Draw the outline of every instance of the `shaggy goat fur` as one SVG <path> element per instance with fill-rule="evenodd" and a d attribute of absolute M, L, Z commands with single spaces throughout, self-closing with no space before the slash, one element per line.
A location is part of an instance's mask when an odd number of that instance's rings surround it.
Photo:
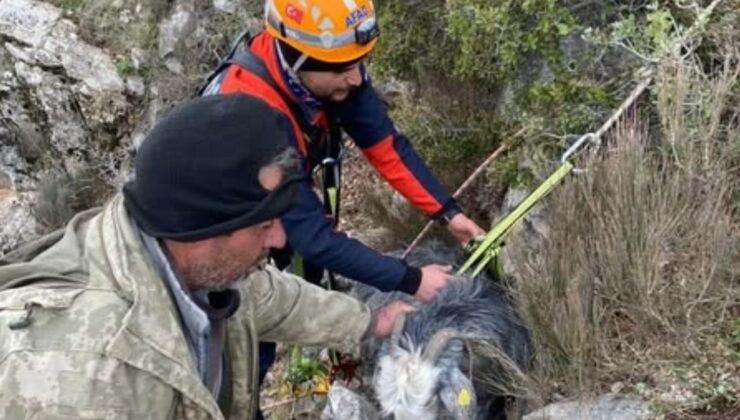
<path fill-rule="evenodd" d="M 528 365 L 532 354 L 528 332 L 516 314 L 503 288 L 486 277 L 481 276 L 474 278 L 458 277 L 431 302 L 423 305 L 413 302 L 417 310 L 407 315 L 399 342 L 383 341 L 378 347 L 371 345 L 368 354 L 376 363 L 373 382 L 376 396 L 385 414 L 393 414 L 396 419 L 471 418 L 489 419 L 505 417 L 506 398 L 515 394 L 512 382 Z M 457 255 L 438 243 L 433 243 L 413 253 L 410 262 L 418 266 L 434 262 L 457 262 Z M 412 302 L 408 296 L 398 292 L 390 293 L 372 292 L 362 285 L 355 293 L 373 308 L 399 298 Z M 438 356 L 431 360 L 422 356 L 434 334 L 443 329 L 454 330 L 456 334 L 442 348 Z"/>

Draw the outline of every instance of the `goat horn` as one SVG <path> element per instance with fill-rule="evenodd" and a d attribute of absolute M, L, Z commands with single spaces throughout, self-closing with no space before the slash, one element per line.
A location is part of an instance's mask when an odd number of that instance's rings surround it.
<path fill-rule="evenodd" d="M 390 343 L 393 346 L 398 346 L 404 326 L 406 318 L 406 313 L 401 313 L 396 319 L 394 323 L 393 329 L 391 334 Z"/>
<path fill-rule="evenodd" d="M 463 336 L 456 330 L 452 328 L 444 328 L 434 333 L 430 339 L 422 355 L 423 360 L 435 361 L 450 340 L 456 338 L 463 338 Z"/>

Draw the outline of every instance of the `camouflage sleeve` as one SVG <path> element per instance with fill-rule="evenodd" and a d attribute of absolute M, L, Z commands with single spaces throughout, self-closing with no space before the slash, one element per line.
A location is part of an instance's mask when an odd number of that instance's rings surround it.
<path fill-rule="evenodd" d="M 89 352 L 78 351 L 15 351 L 0 361 L 0 418 L 6 420 L 19 420 L 32 419 L 36 420 L 99 419 L 123 420 L 134 419 L 173 419 L 177 400 L 172 389 L 152 376 L 124 365 L 120 361 Z"/>
<path fill-rule="evenodd" d="M 341 293 L 328 291 L 306 282 L 298 276 L 283 272 L 269 265 L 266 269 L 255 273 L 247 279 L 245 293 L 253 310 L 253 321 L 261 340 L 308 344 L 326 344 L 345 349 L 351 349 L 357 346 L 370 325 L 371 315 L 369 308 L 363 303 Z"/>

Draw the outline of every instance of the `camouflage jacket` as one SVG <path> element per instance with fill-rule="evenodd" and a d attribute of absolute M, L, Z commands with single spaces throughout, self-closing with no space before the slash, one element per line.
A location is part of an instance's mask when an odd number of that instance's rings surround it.
<path fill-rule="evenodd" d="M 226 349 L 231 380 L 224 384 L 230 397 L 223 404 L 224 412 L 201 381 L 193 364 L 175 307 L 162 280 L 157 276 L 118 195 L 101 211 L 90 211 L 77 215 L 64 230 L 49 235 L 16 251 L 0 261 L 0 418 L 6 420 L 31 419 L 251 419 L 258 403 L 257 374 L 257 344 L 259 340 L 303 343 L 325 343 L 338 346 L 356 345 L 370 323 L 370 313 L 366 306 L 344 295 L 328 292 L 269 267 L 238 283 L 243 300 L 239 310 L 228 320 Z"/>

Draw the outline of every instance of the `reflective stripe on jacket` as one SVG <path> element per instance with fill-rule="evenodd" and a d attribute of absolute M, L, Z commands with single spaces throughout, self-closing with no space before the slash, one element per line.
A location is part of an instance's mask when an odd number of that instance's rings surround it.
<path fill-rule="evenodd" d="M 338 119 L 345 130 L 380 174 L 422 212 L 433 217 L 453 202 L 448 194 L 414 150 L 408 139 L 396 130 L 381 101 L 368 79 L 341 104 L 329 104 L 326 110 L 312 110 L 306 106 L 307 119 L 325 128 L 330 113 L 332 119 Z M 405 264 L 397 259 L 382 255 L 332 228 L 323 211 L 321 202 L 312 190 L 310 174 L 306 175 L 297 205 L 284 215 L 283 220 L 290 246 L 311 263 L 386 291 L 400 289 L 407 270 Z M 280 94 L 258 76 L 235 64 L 227 68 L 223 77 L 217 79 L 219 94 L 239 92 L 259 97 L 284 114 L 289 122 L 289 133 L 305 160 L 310 156 L 309 147 L 299 124 Z M 272 36 L 263 32 L 253 38 L 250 45 L 251 51 L 262 60 L 273 79 L 288 97 L 294 98 L 283 77 Z M 310 171 L 318 162 L 304 161 L 304 166 Z"/>

